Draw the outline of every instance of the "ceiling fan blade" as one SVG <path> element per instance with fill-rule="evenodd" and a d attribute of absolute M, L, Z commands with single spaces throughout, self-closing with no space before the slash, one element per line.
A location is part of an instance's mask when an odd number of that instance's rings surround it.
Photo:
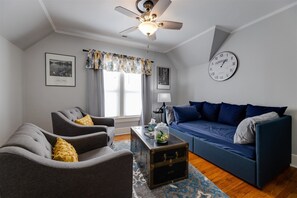
<path fill-rule="evenodd" d="M 158 17 L 160 17 L 169 6 L 171 4 L 171 0 L 159 0 L 154 6 L 151 11 L 150 16 L 154 15 L 154 14 Z"/>
<path fill-rule="evenodd" d="M 160 28 L 167 29 L 176 29 L 178 30 L 182 28 L 183 24 L 183 23 L 171 21 L 163 21 L 158 23 Z"/>
<path fill-rule="evenodd" d="M 138 29 L 138 27 L 136 26 L 132 26 L 134 27 L 131 27 L 120 32 L 121 35 L 124 35 L 129 33 Z"/>
<path fill-rule="evenodd" d="M 156 40 L 156 33 L 155 33 L 147 37 L 150 38 L 148 39 L 153 41 Z"/>
<path fill-rule="evenodd" d="M 117 6 L 116 8 L 115 6 L 115 10 L 129 17 L 130 17 L 134 18 L 139 19 L 139 15 L 121 6 Z"/>

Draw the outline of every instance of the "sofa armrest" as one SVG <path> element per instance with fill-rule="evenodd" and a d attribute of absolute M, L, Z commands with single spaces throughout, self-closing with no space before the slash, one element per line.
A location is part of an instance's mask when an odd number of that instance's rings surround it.
<path fill-rule="evenodd" d="M 261 188 L 263 187 L 265 183 L 272 179 L 278 174 L 290 165 L 291 161 L 291 130 L 292 120 L 291 116 L 284 116 L 274 120 L 263 123 L 256 125 L 256 150 L 257 172 L 257 186 Z"/>
<path fill-rule="evenodd" d="M 7 147 L 0 149 L 0 179 L 1 196 L 6 197 L 42 197 L 45 195 L 49 197 L 131 197 L 132 193 L 132 172 L 133 162 L 132 153 L 127 150 L 123 150 L 105 155 L 100 157 L 85 161 L 72 163 L 63 162 L 47 159 L 20 148 Z"/>

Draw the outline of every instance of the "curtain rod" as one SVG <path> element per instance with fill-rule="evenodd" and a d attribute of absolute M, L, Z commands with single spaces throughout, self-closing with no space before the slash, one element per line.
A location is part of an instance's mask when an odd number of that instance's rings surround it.
<path fill-rule="evenodd" d="M 91 50 L 84 49 L 81 51 L 85 52 L 89 52 Z M 124 55 L 125 56 L 129 57 L 130 56 Z M 153 63 L 154 63 L 154 61 L 150 61 Z M 102 52 L 104 52 L 103 50 Z M 105 53 L 106 53 L 106 52 L 105 51 Z"/>

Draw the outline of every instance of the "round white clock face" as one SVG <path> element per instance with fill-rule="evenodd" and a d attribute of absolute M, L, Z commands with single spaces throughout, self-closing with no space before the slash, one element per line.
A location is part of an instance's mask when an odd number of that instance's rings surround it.
<path fill-rule="evenodd" d="M 226 52 L 222 52 L 213 57 L 209 64 L 209 68 L 208 71 L 211 78 L 217 81 L 223 81 L 228 79 L 232 77 L 236 71 L 238 65 L 238 61 L 236 55 L 231 52 L 224 51 Z"/>

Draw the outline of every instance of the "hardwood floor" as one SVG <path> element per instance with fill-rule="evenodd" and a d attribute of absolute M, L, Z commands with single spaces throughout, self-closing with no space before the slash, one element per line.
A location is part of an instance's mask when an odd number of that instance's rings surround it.
<path fill-rule="evenodd" d="M 229 173 L 219 168 L 211 163 L 196 155 L 190 152 L 189 155 L 189 162 L 208 178 L 223 191 L 228 195 L 233 198 L 263 198 L 267 197 L 288 198 L 297 198 L 297 169 L 293 168 L 289 168 L 271 182 L 265 186 L 262 190 L 256 188 L 243 181 Z M 115 141 L 125 140 L 130 139 L 130 135 L 121 135 L 115 137 Z"/>

